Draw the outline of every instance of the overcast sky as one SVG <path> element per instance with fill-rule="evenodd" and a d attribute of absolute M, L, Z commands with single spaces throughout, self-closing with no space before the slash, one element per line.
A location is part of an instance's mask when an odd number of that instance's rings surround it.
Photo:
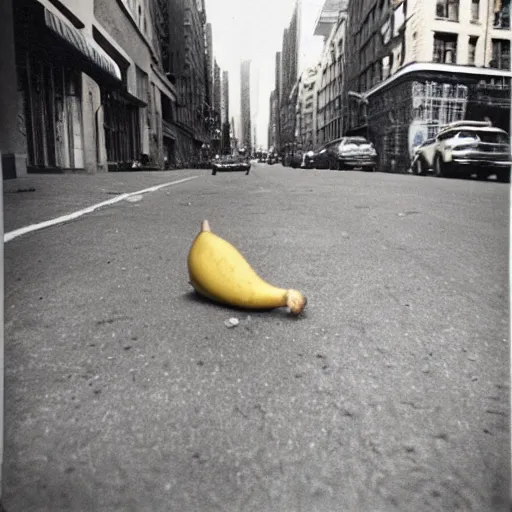
<path fill-rule="evenodd" d="M 269 97 L 275 81 L 275 52 L 281 50 L 283 30 L 288 27 L 293 10 L 295 0 L 206 0 L 207 18 L 212 25 L 214 55 L 221 69 L 229 71 L 230 93 L 230 117 L 234 117 L 237 131 L 236 136 L 239 137 L 240 91 L 240 62 L 244 59 L 252 59 L 252 85 L 251 102 L 253 122 L 257 127 L 257 142 L 266 148 L 269 111 Z M 306 65 L 313 63 L 320 54 L 322 46 L 322 38 L 313 36 L 314 25 L 325 0 L 302 0 L 302 23 L 301 46 L 302 62 Z"/>

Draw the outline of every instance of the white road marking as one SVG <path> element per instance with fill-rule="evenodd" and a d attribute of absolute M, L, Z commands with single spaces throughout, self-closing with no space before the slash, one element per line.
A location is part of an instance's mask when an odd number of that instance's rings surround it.
<path fill-rule="evenodd" d="M 39 230 L 56 225 L 66 223 L 92 212 L 100 208 L 111 205 L 131 197 L 147 193 L 156 191 L 163 188 L 182 183 L 198 178 L 200 176 L 194 176 L 161 184 L 134 192 L 121 194 L 113 198 L 93 205 L 84 209 L 52 219 L 27 226 L 8 232 L 4 234 L 4 244 L 20 236 Z"/>

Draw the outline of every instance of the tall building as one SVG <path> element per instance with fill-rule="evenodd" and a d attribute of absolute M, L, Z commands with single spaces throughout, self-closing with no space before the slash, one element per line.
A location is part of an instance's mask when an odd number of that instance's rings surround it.
<path fill-rule="evenodd" d="M 194 0 L 176 0 L 168 3 L 169 19 L 169 60 L 166 71 L 171 79 L 175 83 L 178 95 L 176 123 L 177 129 L 177 151 L 178 165 L 187 166 L 199 158 L 203 149 L 209 141 L 206 120 L 208 114 L 206 102 L 207 97 L 206 56 L 205 42 L 206 16 L 203 2 Z"/>
<path fill-rule="evenodd" d="M 269 114 L 268 137 L 268 148 L 278 150 L 277 138 L 278 128 L 277 119 L 278 121 L 278 110 L 277 106 L 278 96 L 275 89 L 270 93 L 269 106 Z"/>
<path fill-rule="evenodd" d="M 316 98 L 313 110 L 314 135 L 313 140 L 315 145 L 322 144 L 338 138 L 344 134 L 345 126 L 343 107 L 344 88 L 345 82 L 344 55 L 346 38 L 347 12 L 348 4 L 347 0 L 326 0 L 316 24 L 315 33 L 324 37 L 324 46 L 317 70 L 314 89 Z"/>
<path fill-rule="evenodd" d="M 299 37 L 299 27 L 300 5 L 298 0 L 296 0 L 294 8 L 289 25 L 283 32 L 283 42 L 281 56 L 280 74 L 279 117 L 279 142 L 281 152 L 287 152 L 291 150 L 295 141 L 295 125 L 296 115 L 295 111 L 296 105 L 292 92 L 296 90 L 296 84 L 298 77 Z"/>
<path fill-rule="evenodd" d="M 251 90 L 250 86 L 251 82 L 251 60 L 246 60 L 241 63 L 241 123 L 240 146 L 245 148 L 250 155 L 252 148 L 251 107 Z"/>
<path fill-rule="evenodd" d="M 94 2 L 15 0 L 2 18 L 2 60 L 13 65 L 11 79 L 1 81 L 2 117 L 0 136 L 2 141 L 4 177 L 13 178 L 32 172 L 96 172 L 131 168 L 135 161 L 157 168 L 163 167 L 165 153 L 162 120 L 162 107 L 166 100 L 171 107 L 176 103 L 176 90 L 164 74 L 161 48 L 156 44 L 155 33 L 159 20 L 155 12 L 156 2 L 132 2 L 122 7 L 119 3 L 100 0 Z"/>
<path fill-rule="evenodd" d="M 434 135 L 448 123 L 464 119 L 481 120 L 488 116 L 495 126 L 510 129 L 510 48 L 512 37 L 510 26 L 510 0 L 440 0 L 429 2 L 396 0 L 385 2 L 379 0 L 353 1 L 349 2 L 349 20 L 345 58 L 347 69 L 347 98 L 349 133 L 361 133 L 369 135 L 378 150 L 380 170 L 403 171 L 408 168 L 414 147 Z"/>
<path fill-rule="evenodd" d="M 301 143 L 304 150 L 313 150 L 316 144 L 314 117 L 314 104 L 316 100 L 316 88 L 317 74 L 319 66 L 307 68 L 301 75 L 298 82 L 297 102 L 296 113 L 296 138 L 297 142 Z"/>
<path fill-rule="evenodd" d="M 209 106 L 213 106 L 214 77 L 214 62 L 213 39 L 212 27 L 211 23 L 207 23 L 205 29 L 206 61 L 206 65 L 207 89 L 207 96 L 206 101 Z"/>
<path fill-rule="evenodd" d="M 221 119 L 222 123 L 229 123 L 229 75 L 228 71 L 222 71 L 222 92 Z"/>
<path fill-rule="evenodd" d="M 223 153 L 227 154 L 231 152 L 231 136 L 230 132 L 229 111 L 229 76 L 228 71 L 222 71 L 222 83 L 221 112 L 222 148 Z"/>
<path fill-rule="evenodd" d="M 216 60 L 214 60 L 214 83 L 213 92 L 214 90 L 213 99 L 213 105 L 215 113 L 218 119 L 219 125 L 221 121 L 221 104 L 222 96 L 221 83 L 222 85 L 221 78 L 221 71 L 219 66 Z"/>

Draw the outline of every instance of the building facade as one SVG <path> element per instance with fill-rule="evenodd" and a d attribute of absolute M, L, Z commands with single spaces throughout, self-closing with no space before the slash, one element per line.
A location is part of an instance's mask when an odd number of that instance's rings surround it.
<path fill-rule="evenodd" d="M 161 97 L 165 96 L 171 105 L 176 99 L 175 89 L 164 75 L 159 50 L 155 46 L 155 19 L 151 4 L 132 1 L 107 2 L 100 0 L 92 2 L 18 0 L 13 3 L 12 17 L 3 23 L 10 23 L 16 68 L 16 96 L 8 99 L 17 111 L 16 129 L 12 135 L 14 152 L 6 154 L 5 177 L 16 177 L 28 172 L 93 172 L 125 169 L 141 163 L 145 166 L 163 167 L 165 152 L 163 134 Z"/>
<path fill-rule="evenodd" d="M 419 0 L 367 1 L 360 2 L 350 1 L 349 8 L 348 39 L 353 43 L 346 46 L 348 133 L 367 134 L 375 144 L 379 155 L 379 165 L 382 170 L 402 172 L 408 168 L 414 147 L 435 134 L 450 122 L 466 119 L 481 120 L 486 116 L 497 126 L 508 130 L 510 126 L 510 45 L 512 38 L 510 27 L 510 2 L 506 0 L 438 0 L 434 2 L 423 2 Z"/>
<path fill-rule="evenodd" d="M 345 92 L 345 68 L 344 63 L 347 17 L 347 2 L 338 2 L 335 6 L 331 0 L 327 0 L 324 9 L 328 8 L 327 12 L 322 11 L 317 24 L 315 34 L 324 36 L 324 46 L 318 68 L 315 87 L 316 99 L 314 107 L 314 122 L 316 131 L 314 140 L 315 144 L 322 144 L 338 138 L 343 135 L 345 127 L 343 104 Z"/>
<path fill-rule="evenodd" d="M 269 102 L 269 117 L 268 134 L 268 138 L 267 145 L 269 150 L 274 150 L 278 151 L 278 139 L 277 141 L 278 133 L 278 98 L 277 91 L 273 90 L 270 95 Z"/>
<path fill-rule="evenodd" d="M 314 117 L 314 104 L 316 100 L 316 87 L 318 67 L 308 67 L 301 75 L 298 82 L 298 86 L 296 110 L 296 127 L 295 140 L 302 145 L 302 148 L 307 151 L 315 148 L 316 143 Z"/>
<path fill-rule="evenodd" d="M 241 148 L 245 148 L 248 154 L 250 154 L 252 150 L 252 134 L 251 111 L 251 60 L 246 60 L 241 63 L 241 130 L 239 143 Z"/>
<path fill-rule="evenodd" d="M 222 86 L 221 109 L 221 119 L 222 141 L 221 146 L 224 154 L 229 154 L 231 150 L 230 117 L 229 116 L 229 75 L 228 71 L 222 71 Z"/>
<path fill-rule="evenodd" d="M 206 46 L 206 15 L 204 2 L 193 0 L 173 0 L 169 4 L 169 61 L 164 64 L 164 69 L 175 85 L 177 91 L 176 140 L 177 163 L 179 167 L 194 165 L 200 158 L 205 158 L 208 152 L 210 112 L 207 105 Z"/>
<path fill-rule="evenodd" d="M 298 1 L 296 1 L 289 25 L 283 32 L 283 40 L 281 56 L 280 77 L 279 122 L 279 141 L 281 154 L 285 157 L 292 151 L 295 143 L 296 102 L 297 92 L 296 86 L 298 77 L 299 39 L 299 27 L 300 5 Z"/>

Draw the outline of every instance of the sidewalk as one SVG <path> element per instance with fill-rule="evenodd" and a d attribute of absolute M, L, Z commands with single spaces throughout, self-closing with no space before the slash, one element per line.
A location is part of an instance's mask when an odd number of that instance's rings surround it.
<path fill-rule="evenodd" d="M 174 171 L 151 172 L 152 171 L 91 174 L 38 174 L 3 182 L 4 220 L 4 233 L 29 225 L 62 216 L 112 198 L 120 194 L 132 192 L 163 183 L 169 182 L 204 173 L 201 169 L 183 169 Z"/>

